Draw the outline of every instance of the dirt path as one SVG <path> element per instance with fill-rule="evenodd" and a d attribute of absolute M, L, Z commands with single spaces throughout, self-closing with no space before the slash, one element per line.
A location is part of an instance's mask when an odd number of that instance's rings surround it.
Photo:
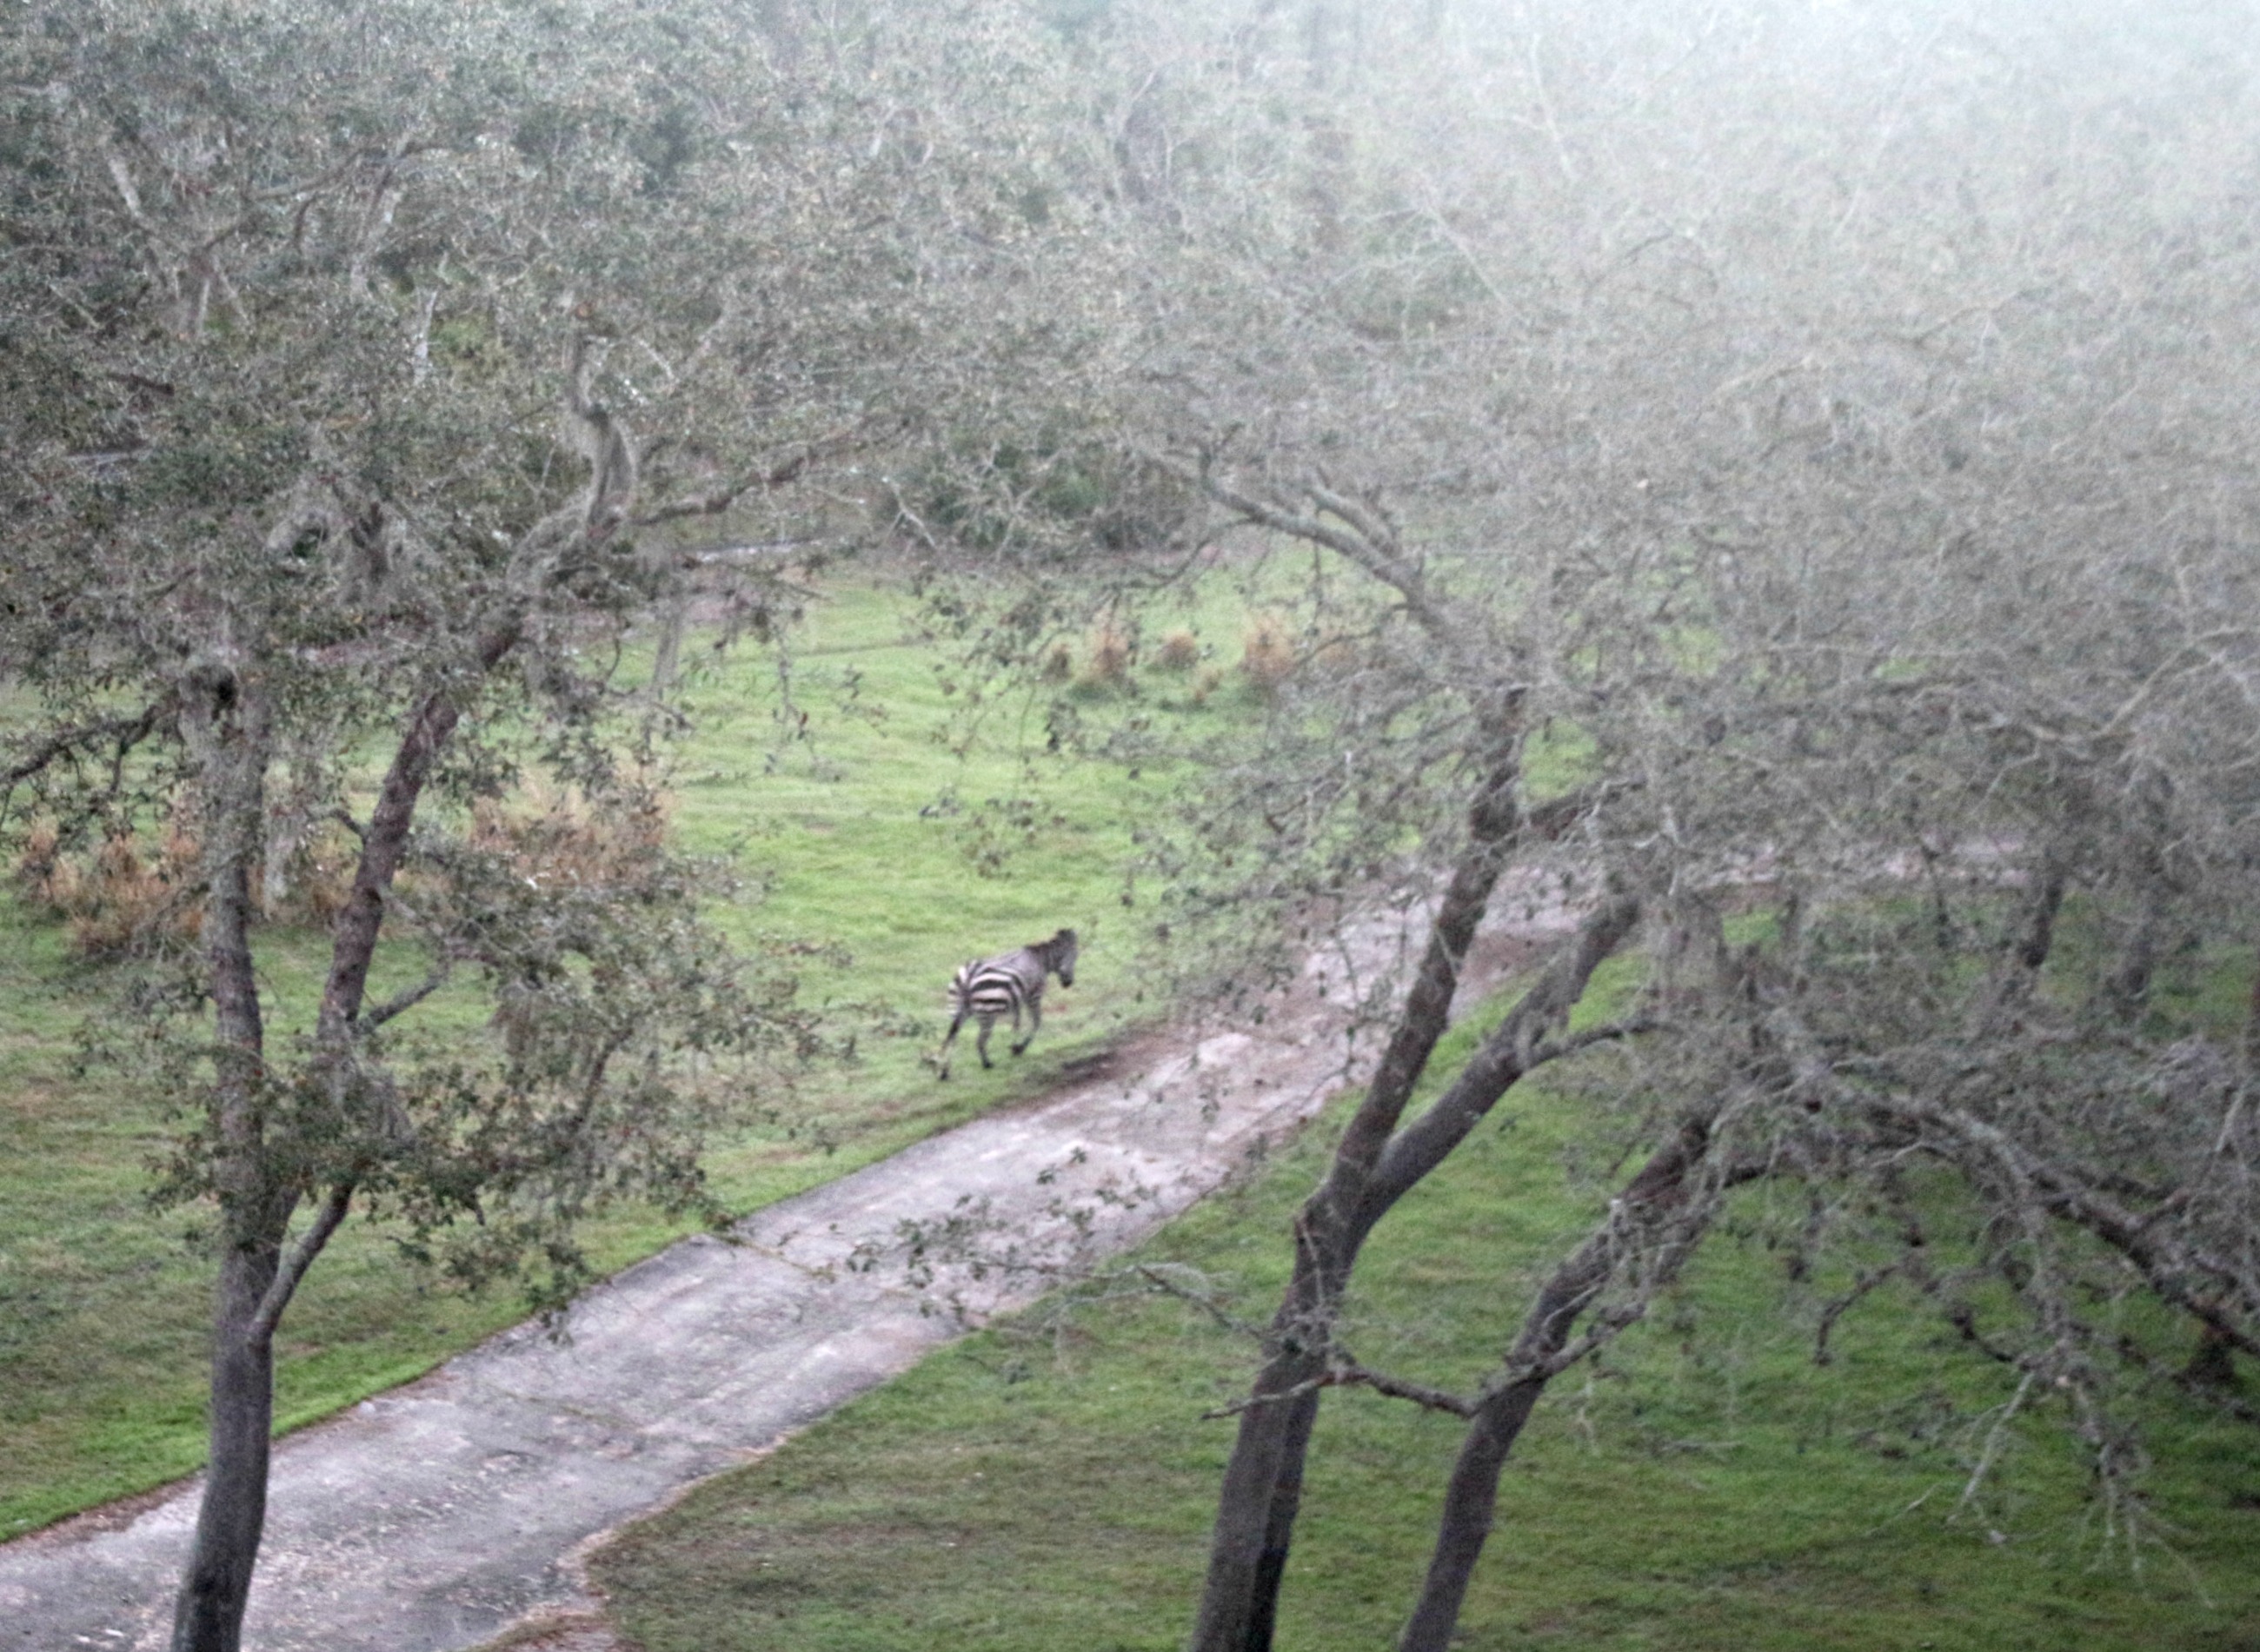
<path fill-rule="evenodd" d="M 980 1119 L 747 1219 L 734 1242 L 694 1237 L 626 1272 L 576 1303 L 562 1343 L 528 1326 L 503 1334 L 411 1384 L 288 1438 L 275 1453 L 267 1538 L 253 1592 L 246 1643 L 260 1652 L 454 1652 L 531 1620 L 558 1622 L 557 1648 L 607 1645 L 590 1620 L 573 1557 L 604 1533 L 895 1375 L 963 1327 L 902 1281 L 905 1223 L 928 1229 L 971 1216 L 1033 1259 L 1092 1257 L 1134 1243 L 1306 1119 L 1345 1077 L 1339 1031 L 1354 987 L 1322 958 L 1279 1001 L 1255 1035 L 1158 1030 L 1120 1048 L 1107 1068 L 1030 1106 Z M 0 1548 L 0 1652 L 161 1647 L 199 1488 L 194 1481 L 158 1500 L 89 1514 Z M 1494 976 L 1567 920 L 1543 911 L 1479 944 L 1475 981 Z M 1042 1287 L 1033 1277 L 941 1279 L 976 1318 L 1031 1299 Z M 1358 950 L 1370 960 L 1394 950 L 1395 933 L 1375 926 Z"/>

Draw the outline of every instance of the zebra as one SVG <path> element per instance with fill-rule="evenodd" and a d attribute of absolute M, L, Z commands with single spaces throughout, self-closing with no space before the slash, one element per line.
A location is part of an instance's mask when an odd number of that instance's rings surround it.
<path fill-rule="evenodd" d="M 1062 987 L 1072 987 L 1078 940 L 1073 929 L 1062 928 L 1050 939 L 1008 953 L 968 962 L 956 973 L 948 990 L 955 1015 L 940 1052 L 939 1077 L 949 1077 L 949 1048 L 969 1016 L 979 1021 L 976 1046 L 984 1069 L 994 1066 L 987 1052 L 993 1022 L 1009 1012 L 1017 1035 L 1024 1005 L 1032 1019 L 1027 1035 L 1009 1046 L 1014 1056 L 1023 1052 L 1041 1026 L 1041 999 L 1048 974 L 1056 974 Z"/>

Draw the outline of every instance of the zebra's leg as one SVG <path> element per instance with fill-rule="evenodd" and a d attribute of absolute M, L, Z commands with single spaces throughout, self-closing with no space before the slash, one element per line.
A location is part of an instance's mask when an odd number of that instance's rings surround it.
<path fill-rule="evenodd" d="M 939 1079 L 947 1080 L 950 1074 L 949 1052 L 954 1041 L 969 1012 L 966 1008 L 959 1007 L 940 1045 L 939 1073 Z"/>
<path fill-rule="evenodd" d="M 1016 1056 L 1024 1052 L 1041 1026 L 1041 998 L 1031 996 L 1027 1002 L 1031 1022 L 1027 1035 L 1011 1046 L 1011 1053 Z M 1018 1031 L 1017 1012 L 1014 1030 Z"/>
<path fill-rule="evenodd" d="M 983 1069 L 992 1068 L 994 1064 L 989 1055 L 989 1041 L 996 1018 L 993 1014 L 979 1014 L 976 1047 Z"/>

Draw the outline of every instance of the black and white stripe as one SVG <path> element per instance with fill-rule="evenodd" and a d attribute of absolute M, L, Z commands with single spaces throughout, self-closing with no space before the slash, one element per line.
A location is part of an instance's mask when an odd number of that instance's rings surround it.
<path fill-rule="evenodd" d="M 1009 953 L 969 962 L 957 971 L 948 990 L 954 1017 L 941 1047 L 938 1076 L 948 1077 L 950 1045 L 969 1017 L 978 1020 L 976 1048 L 984 1068 L 994 1066 L 988 1055 L 988 1042 L 994 1022 L 1009 1012 L 1017 1035 L 1024 1006 L 1032 1019 L 1027 1034 L 1009 1047 L 1015 1056 L 1024 1051 L 1041 1025 L 1041 999 L 1048 976 L 1056 974 L 1062 987 L 1072 986 L 1077 944 L 1074 930 L 1062 928 L 1048 940 L 1031 944 Z"/>

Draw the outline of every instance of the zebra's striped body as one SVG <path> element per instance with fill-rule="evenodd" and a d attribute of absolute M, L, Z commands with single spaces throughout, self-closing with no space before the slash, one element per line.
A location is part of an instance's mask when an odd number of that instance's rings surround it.
<path fill-rule="evenodd" d="M 948 1077 L 950 1045 L 969 1017 L 978 1021 L 976 1046 L 983 1068 L 993 1066 L 987 1051 L 992 1025 L 1009 1012 L 1016 1036 L 1024 1006 L 1032 1020 L 1026 1035 L 1010 1046 L 1012 1055 L 1021 1054 L 1041 1026 L 1041 999 L 1048 976 L 1056 975 L 1063 987 L 1072 986 L 1077 945 L 1074 930 L 1062 928 L 1048 940 L 1009 953 L 969 962 L 957 971 L 948 990 L 954 1017 L 941 1047 L 938 1076 Z"/>

